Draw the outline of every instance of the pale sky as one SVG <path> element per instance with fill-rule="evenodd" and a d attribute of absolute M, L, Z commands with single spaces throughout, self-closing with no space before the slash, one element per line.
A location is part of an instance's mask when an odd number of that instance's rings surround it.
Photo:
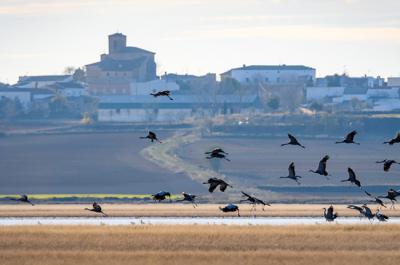
<path fill-rule="evenodd" d="M 66 66 L 80 67 L 99 60 L 100 54 L 107 51 L 107 35 L 120 31 L 128 36 L 128 45 L 137 46 L 155 52 L 159 72 L 202 74 L 210 72 L 220 73 L 243 64 L 301 64 L 316 68 L 318 76 L 345 72 L 355 76 L 365 75 L 400 76 L 400 0 L 394 0 L 145 0 L 0 0 L 0 82 L 14 83 L 20 75 L 61 74 Z"/>

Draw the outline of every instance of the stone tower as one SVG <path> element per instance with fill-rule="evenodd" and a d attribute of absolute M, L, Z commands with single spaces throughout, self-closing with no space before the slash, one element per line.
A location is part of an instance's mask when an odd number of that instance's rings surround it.
<path fill-rule="evenodd" d="M 126 47 L 126 36 L 121 33 L 116 33 L 108 36 L 109 42 L 109 54 L 117 53 L 123 51 Z"/>

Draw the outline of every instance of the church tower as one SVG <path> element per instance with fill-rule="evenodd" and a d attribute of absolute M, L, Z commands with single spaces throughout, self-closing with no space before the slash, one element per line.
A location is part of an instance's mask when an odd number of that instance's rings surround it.
<path fill-rule="evenodd" d="M 109 42 L 109 54 L 117 53 L 123 51 L 126 47 L 126 36 L 121 33 L 116 33 L 108 36 Z"/>

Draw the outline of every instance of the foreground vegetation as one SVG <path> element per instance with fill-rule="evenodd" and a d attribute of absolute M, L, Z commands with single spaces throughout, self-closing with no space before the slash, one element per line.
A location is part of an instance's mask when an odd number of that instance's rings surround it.
<path fill-rule="evenodd" d="M 355 264 L 361 261 L 363 265 L 374 264 L 397 264 L 400 257 L 400 226 L 396 225 L 341 225 L 330 224 L 324 225 L 279 227 L 263 226 L 244 227 L 230 226 L 122 226 L 118 227 L 100 226 L 65 226 L 0 227 L 0 260 L 2 265 L 27 264 L 55 265 L 62 264 L 184 264 L 313 264 Z"/>

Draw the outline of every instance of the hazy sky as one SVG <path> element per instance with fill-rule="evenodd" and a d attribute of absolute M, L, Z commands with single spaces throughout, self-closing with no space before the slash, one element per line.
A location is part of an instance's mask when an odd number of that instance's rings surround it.
<path fill-rule="evenodd" d="M 100 54 L 107 51 L 107 35 L 118 31 L 128 35 L 128 45 L 141 47 L 156 52 L 159 73 L 166 72 L 203 74 L 209 72 L 220 73 L 243 64 L 302 64 L 316 68 L 318 76 L 346 71 L 352 75 L 363 75 L 400 76 L 400 0 L 175 0 L 0 0 L 0 82 L 14 83 L 19 75 L 60 74 L 66 66 L 78 67 L 98 61 Z"/>

